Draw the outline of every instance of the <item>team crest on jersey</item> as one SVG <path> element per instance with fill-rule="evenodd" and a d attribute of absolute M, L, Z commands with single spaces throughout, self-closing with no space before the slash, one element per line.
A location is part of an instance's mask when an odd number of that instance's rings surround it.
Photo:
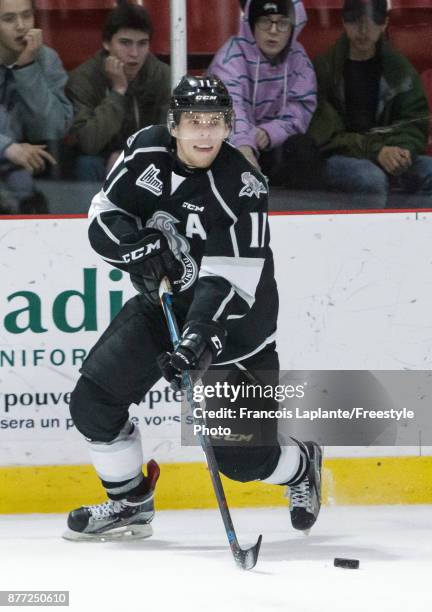
<path fill-rule="evenodd" d="M 176 284 L 180 286 L 180 291 L 184 291 L 193 285 L 198 276 L 198 266 L 194 259 L 189 255 L 190 249 L 190 245 L 187 239 L 177 231 L 176 224 L 181 222 L 169 213 L 164 211 L 156 211 L 150 219 L 146 222 L 146 227 L 154 228 L 160 230 L 165 236 L 168 242 L 169 247 L 176 257 L 183 263 L 184 271 L 182 277 Z"/>
<path fill-rule="evenodd" d="M 255 177 L 252 173 L 248 172 L 244 172 L 241 176 L 242 182 L 244 185 L 239 194 L 240 197 L 245 196 L 250 197 L 255 196 L 259 198 L 261 194 L 267 194 L 267 190 L 264 184 Z"/>
<path fill-rule="evenodd" d="M 162 181 L 158 178 L 160 171 L 154 164 L 150 164 L 144 171 L 136 181 L 136 185 L 149 191 L 155 195 L 158 196 L 162 195 L 162 189 L 163 185 Z"/>

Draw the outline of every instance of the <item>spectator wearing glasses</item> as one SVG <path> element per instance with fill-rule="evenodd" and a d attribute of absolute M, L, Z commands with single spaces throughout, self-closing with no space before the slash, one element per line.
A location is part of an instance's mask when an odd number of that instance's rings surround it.
<path fill-rule="evenodd" d="M 416 193 L 415 198 L 410 198 L 408 206 L 432 208 L 432 158 L 425 156 L 428 133 L 428 104 L 419 76 L 411 64 L 383 38 L 387 23 L 387 0 L 345 0 L 343 11 L 344 33 L 328 53 L 315 59 L 319 94 L 319 103 L 309 131 L 327 158 L 324 173 L 325 184 L 329 189 L 350 193 L 350 207 L 365 208 L 385 208 L 390 187 L 395 186 L 406 193 Z M 401 205 L 406 206 L 406 195 Z"/>
<path fill-rule="evenodd" d="M 77 178 L 81 180 L 101 182 L 115 163 L 129 136 L 144 127 L 165 122 L 171 92 L 169 67 L 154 56 L 149 49 L 154 29 L 147 11 L 142 6 L 123 4 L 112 11 L 108 17 L 102 35 L 103 48 L 71 73 L 66 91 L 74 106 L 75 116 L 73 131 L 80 154 L 77 163 Z"/>
<path fill-rule="evenodd" d="M 315 166 L 312 140 L 304 135 L 307 130 L 316 106 L 316 81 L 313 67 L 304 49 L 297 39 L 306 22 L 306 14 L 302 1 L 280 0 L 273 1 L 257 0 L 247 0 L 239 34 L 230 38 L 215 56 L 208 70 L 209 74 L 215 74 L 224 81 L 234 101 L 235 123 L 231 141 L 255 167 L 260 168 L 269 178 L 271 184 L 286 184 L 290 186 L 303 175 L 308 179 L 314 173 L 307 166 L 307 160 Z"/>

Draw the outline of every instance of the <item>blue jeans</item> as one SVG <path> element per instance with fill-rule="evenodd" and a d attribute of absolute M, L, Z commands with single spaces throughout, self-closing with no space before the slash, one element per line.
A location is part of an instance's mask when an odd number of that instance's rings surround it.
<path fill-rule="evenodd" d="M 336 155 L 329 158 L 326 162 L 324 176 L 326 187 L 332 190 L 350 194 L 348 208 L 367 208 L 376 209 L 385 208 L 387 201 L 390 184 L 399 188 L 407 194 L 416 194 L 412 197 L 405 196 L 406 207 L 421 208 L 432 208 L 432 157 L 424 156 L 417 157 L 409 169 L 397 177 L 391 177 L 376 164 L 368 160 Z"/>
<path fill-rule="evenodd" d="M 76 161 L 76 178 L 80 181 L 88 181 L 102 183 L 104 182 L 106 175 L 105 159 L 101 156 L 93 155 L 79 155 Z"/>
<path fill-rule="evenodd" d="M 31 197 L 34 193 L 34 186 L 33 175 L 26 170 L 7 161 L 0 162 L 0 180 L 1 184 L 0 209 L 3 204 L 5 209 L 14 214 L 19 213 L 20 202 L 25 199 Z"/>

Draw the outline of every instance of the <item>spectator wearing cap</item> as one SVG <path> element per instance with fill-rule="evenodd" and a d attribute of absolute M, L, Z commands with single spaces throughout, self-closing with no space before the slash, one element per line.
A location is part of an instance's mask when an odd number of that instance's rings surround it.
<path fill-rule="evenodd" d="M 280 0 L 271 1 L 259 0 L 248 0 L 244 8 L 239 34 L 230 38 L 216 54 L 208 70 L 208 74 L 214 74 L 224 81 L 233 99 L 235 114 L 235 121 L 231 142 L 238 147 L 249 161 L 269 176 L 271 184 L 285 182 L 287 177 L 293 178 L 298 172 L 289 170 L 290 162 L 299 158 L 297 154 L 300 150 L 307 151 L 312 140 L 304 136 L 316 107 L 316 81 L 313 67 L 303 47 L 298 41 L 298 37 L 306 22 L 306 14 L 302 1 Z"/>
<path fill-rule="evenodd" d="M 326 157 L 324 178 L 327 188 L 352 194 L 349 206 L 363 208 L 382 208 L 386 206 L 389 187 L 394 185 L 406 192 L 419 194 L 411 202 L 412 207 L 432 207 L 432 158 L 425 156 L 428 133 L 428 104 L 419 76 L 408 60 L 390 46 L 384 35 L 387 24 L 387 0 L 345 0 L 343 11 L 344 34 L 326 54 L 316 58 L 315 65 L 318 82 L 318 106 L 309 131 Z"/>
<path fill-rule="evenodd" d="M 77 163 L 77 179 L 101 182 L 115 163 L 128 137 L 140 129 L 153 124 L 165 123 L 171 92 L 169 67 L 150 52 L 150 44 L 153 33 L 153 27 L 148 13 L 142 6 L 122 4 L 109 14 L 102 33 L 102 49 L 71 73 L 66 91 L 74 106 L 75 116 L 73 131 L 80 154 Z"/>

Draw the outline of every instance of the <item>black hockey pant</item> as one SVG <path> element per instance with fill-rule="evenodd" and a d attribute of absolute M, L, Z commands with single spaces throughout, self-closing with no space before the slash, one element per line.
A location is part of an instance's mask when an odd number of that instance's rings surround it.
<path fill-rule="evenodd" d="M 160 307 L 149 308 L 140 295 L 128 301 L 90 352 L 81 369 L 82 374 L 71 396 L 70 411 L 76 427 L 85 437 L 97 442 L 111 442 L 117 436 L 128 419 L 130 403 L 138 403 L 162 376 L 155 360 L 162 351 L 173 350 L 162 311 Z M 250 421 L 242 421 L 241 438 L 252 440 L 248 444 L 226 443 L 214 447 L 220 471 L 230 478 L 243 482 L 266 478 L 273 473 L 280 457 L 280 447 L 277 441 L 277 423 L 275 419 L 255 419 Z M 277 384 L 279 365 L 277 352 L 273 343 L 257 354 L 241 362 L 241 367 L 246 369 L 248 374 L 231 364 L 222 368 L 213 367 L 209 376 L 213 385 L 217 369 L 221 370 L 221 379 L 226 380 L 228 375 L 230 384 L 251 383 L 250 376 L 258 378 L 264 384 Z M 273 400 L 261 400 L 255 405 L 247 406 L 256 409 L 275 408 Z M 218 407 L 207 402 L 207 408 Z M 239 420 L 234 422 L 234 431 L 238 426 Z"/>

